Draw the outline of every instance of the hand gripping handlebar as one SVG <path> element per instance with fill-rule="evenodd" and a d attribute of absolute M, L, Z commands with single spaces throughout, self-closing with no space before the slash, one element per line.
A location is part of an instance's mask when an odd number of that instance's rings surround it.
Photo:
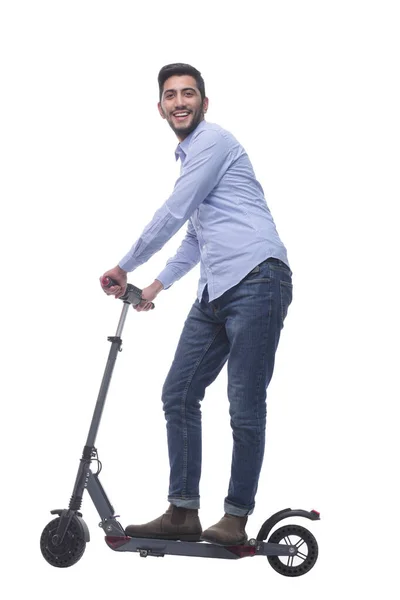
<path fill-rule="evenodd" d="M 144 300 L 142 297 L 142 290 L 141 290 L 133 285 L 128 283 L 124 295 L 120 297 L 123 302 L 135 306 L 139 305 Z M 120 285 L 116 281 L 109 277 L 103 277 L 101 283 L 104 288 L 108 288 L 114 285 Z M 151 309 L 155 308 L 154 302 L 151 302 Z"/>

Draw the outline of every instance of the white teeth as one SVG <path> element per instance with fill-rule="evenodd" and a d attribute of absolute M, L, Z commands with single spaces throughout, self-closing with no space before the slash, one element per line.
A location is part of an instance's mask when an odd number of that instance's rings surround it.
<path fill-rule="evenodd" d="M 186 116 L 190 113 L 186 113 L 187 112 L 183 113 L 175 113 L 176 118 L 177 117 L 181 117 Z"/>

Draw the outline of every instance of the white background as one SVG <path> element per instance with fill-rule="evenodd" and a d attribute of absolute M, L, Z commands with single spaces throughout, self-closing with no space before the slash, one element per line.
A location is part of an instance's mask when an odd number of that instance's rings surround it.
<path fill-rule="evenodd" d="M 115 592 L 125 597 L 200 598 L 255 596 L 305 599 L 398 596 L 396 577 L 398 533 L 398 305 L 399 95 L 399 22 L 394 1 L 299 1 L 231 2 L 32 1 L 4 0 L 0 12 L 1 271 L 2 425 L 1 446 L 2 586 L 8 597 L 108 598 Z M 174 158 L 176 138 L 157 113 L 157 73 L 164 64 L 180 61 L 192 63 L 203 73 L 210 102 L 207 118 L 231 130 L 248 152 L 289 255 L 294 275 L 294 297 L 279 347 L 274 378 L 269 389 L 267 447 L 255 512 L 249 519 L 248 532 L 253 537 L 269 514 L 286 507 L 320 510 L 321 522 L 295 521 L 313 531 L 320 545 L 320 558 L 311 573 L 293 580 L 277 575 L 262 556 L 237 562 L 175 557 L 142 560 L 137 554 L 117 554 L 106 548 L 94 508 L 86 496 L 82 508 L 92 538 L 81 561 L 69 569 L 53 569 L 41 557 L 38 540 L 52 509 L 67 506 L 109 348 L 107 337 L 115 332 L 122 304 L 102 294 L 97 278 L 123 256 L 170 193 L 179 170 Z M 196 296 L 198 267 L 159 297 L 151 314 L 130 312 L 97 444 L 103 465 L 102 482 L 124 525 L 154 519 L 167 508 L 168 463 L 161 391 L 187 313 Z M 203 406 L 204 448 L 201 521 L 205 528 L 221 518 L 229 475 L 231 444 L 225 370 L 208 391 Z M 129 277 L 140 288 L 150 284 L 179 246 L 185 227 L 156 255 Z"/>

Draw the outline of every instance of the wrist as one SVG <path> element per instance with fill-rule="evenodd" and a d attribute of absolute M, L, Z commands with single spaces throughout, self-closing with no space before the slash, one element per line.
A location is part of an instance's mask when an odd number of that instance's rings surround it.
<path fill-rule="evenodd" d="M 157 279 L 153 282 L 152 286 L 155 290 L 157 293 L 164 289 L 164 287 L 162 283 L 158 280 Z"/>

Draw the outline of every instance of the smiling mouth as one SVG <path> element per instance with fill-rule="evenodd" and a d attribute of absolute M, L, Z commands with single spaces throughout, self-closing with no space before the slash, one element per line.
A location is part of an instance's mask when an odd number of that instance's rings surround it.
<path fill-rule="evenodd" d="M 186 119 L 190 114 L 190 112 L 188 111 L 178 111 L 174 113 L 173 112 L 173 117 L 178 121 L 182 121 Z"/>

